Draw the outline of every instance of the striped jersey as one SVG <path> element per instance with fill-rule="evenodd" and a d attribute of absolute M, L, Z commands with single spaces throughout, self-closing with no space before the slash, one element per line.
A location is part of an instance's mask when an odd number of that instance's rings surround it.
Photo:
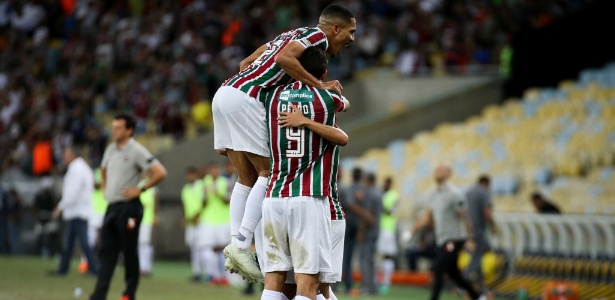
<path fill-rule="evenodd" d="M 288 111 L 291 107 L 287 104 L 292 103 L 300 109 L 305 116 L 317 122 L 336 127 L 336 113 L 345 109 L 345 103 L 340 96 L 329 91 L 312 87 L 297 81 L 296 82 L 269 90 L 265 96 L 265 105 L 267 112 L 267 124 L 269 132 L 270 165 L 271 175 L 269 179 L 266 197 L 278 198 L 304 196 L 327 197 L 330 201 L 339 211 L 339 218 L 343 220 L 343 214 L 337 198 L 337 175 L 339 159 L 339 147 L 327 141 L 319 135 L 303 127 L 295 128 L 282 128 L 277 123 L 279 111 Z"/>
<path fill-rule="evenodd" d="M 292 77 L 286 74 L 278 64 L 274 61 L 277 54 L 288 44 L 293 41 L 297 41 L 305 47 L 316 46 L 326 51 L 328 47 L 328 42 L 326 36 L 323 31 L 316 27 L 304 27 L 282 33 L 273 40 L 267 43 L 267 50 L 262 53 L 259 57 L 246 68 L 224 82 L 222 86 L 229 86 L 238 89 L 252 97 L 260 100 L 259 94 L 262 89 L 269 87 L 274 87 L 288 84 L 292 81 Z"/>

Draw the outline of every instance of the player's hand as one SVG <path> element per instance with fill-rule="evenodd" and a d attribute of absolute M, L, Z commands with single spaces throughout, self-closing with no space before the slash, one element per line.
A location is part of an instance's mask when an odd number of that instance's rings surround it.
<path fill-rule="evenodd" d="M 52 213 L 52 217 L 55 219 L 58 219 L 59 218 L 61 214 L 61 210 L 60 209 L 56 207 L 53 211 Z"/>
<path fill-rule="evenodd" d="M 328 90 L 333 90 L 337 92 L 341 97 L 343 89 L 343 88 L 341 84 L 338 80 L 331 80 L 333 81 L 323 82 L 322 84 L 322 88 Z"/>
<path fill-rule="evenodd" d="M 295 127 L 299 127 L 305 125 L 309 119 L 303 115 L 302 111 L 297 107 L 291 103 L 289 103 L 290 112 L 282 111 L 279 112 L 278 123 L 282 128 Z"/>
<path fill-rule="evenodd" d="M 127 202 L 136 198 L 140 195 L 141 191 L 141 189 L 137 187 L 127 187 L 122 190 L 122 195 Z"/>
<path fill-rule="evenodd" d="M 474 251 L 476 248 L 476 244 L 473 239 L 468 239 L 465 243 L 465 249 L 470 252 L 474 252 Z"/>

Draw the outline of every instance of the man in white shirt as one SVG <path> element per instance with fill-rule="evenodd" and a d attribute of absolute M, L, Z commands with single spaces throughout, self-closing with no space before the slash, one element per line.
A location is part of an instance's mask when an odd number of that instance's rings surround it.
<path fill-rule="evenodd" d="M 67 275 L 73 250 L 75 239 L 79 240 L 80 246 L 82 251 L 86 256 L 90 273 L 97 274 L 97 264 L 88 242 L 88 220 L 91 213 L 92 199 L 94 183 L 93 171 L 88 165 L 80 156 L 76 148 L 72 147 L 68 147 L 64 149 L 63 156 L 64 161 L 67 166 L 67 171 L 64 178 L 61 201 L 58 204 L 53 213 L 54 218 L 58 218 L 61 214 L 66 223 L 64 235 L 64 243 L 60 265 L 56 271 L 51 272 L 52 275 Z"/>

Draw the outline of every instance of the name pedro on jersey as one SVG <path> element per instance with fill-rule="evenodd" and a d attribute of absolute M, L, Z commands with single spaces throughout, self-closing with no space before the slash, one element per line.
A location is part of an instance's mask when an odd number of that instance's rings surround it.
<path fill-rule="evenodd" d="M 297 102 L 297 105 L 301 110 L 304 114 L 308 114 L 310 110 L 310 106 L 307 104 L 302 104 L 302 102 L 314 102 L 314 92 L 307 90 L 285 90 L 280 93 L 279 98 L 280 101 L 289 102 Z M 281 103 L 281 111 L 290 111 L 290 106 L 285 103 Z"/>

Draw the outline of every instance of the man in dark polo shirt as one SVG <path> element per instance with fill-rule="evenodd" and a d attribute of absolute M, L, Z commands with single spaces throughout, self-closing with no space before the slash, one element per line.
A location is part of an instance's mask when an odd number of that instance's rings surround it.
<path fill-rule="evenodd" d="M 101 165 L 102 182 L 105 198 L 109 203 L 105 215 L 101 231 L 101 243 L 99 257 L 100 266 L 95 291 L 89 298 L 93 300 L 106 299 L 111 278 L 120 252 L 124 254 L 126 288 L 120 300 L 134 300 L 139 280 L 138 235 L 143 212 L 143 208 L 139 198 L 140 193 L 153 187 L 167 176 L 166 169 L 151 153 L 131 137 L 135 128 L 135 121 L 132 116 L 125 114 L 117 114 L 112 123 L 112 129 L 113 143 L 108 146 L 104 153 Z M 137 187 L 143 172 L 148 172 L 152 175 L 142 188 Z"/>
<path fill-rule="evenodd" d="M 420 230 L 430 225 L 434 226 L 436 242 L 436 257 L 433 263 L 434 277 L 430 300 L 437 300 L 444 285 L 444 278 L 445 272 L 460 287 L 467 291 L 471 299 L 485 300 L 486 296 L 479 294 L 474 288 L 462 275 L 458 267 L 459 254 L 465 243 L 467 248 L 474 250 L 473 233 L 469 218 L 467 216 L 467 202 L 463 193 L 456 187 L 448 181 L 452 174 L 451 166 L 444 164 L 439 164 L 435 171 L 436 190 L 429 197 L 429 202 L 418 221 L 414 225 L 411 232 L 414 237 Z"/>

